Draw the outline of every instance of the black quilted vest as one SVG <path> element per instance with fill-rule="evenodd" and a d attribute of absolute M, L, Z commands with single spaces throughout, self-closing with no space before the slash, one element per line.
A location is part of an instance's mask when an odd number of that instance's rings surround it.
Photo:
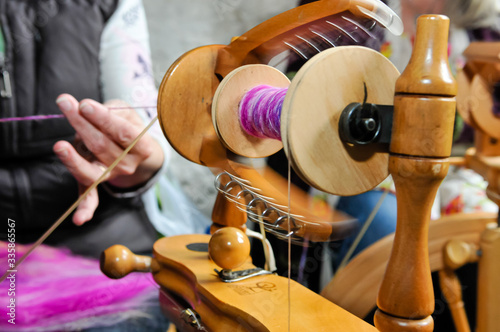
<path fill-rule="evenodd" d="M 101 35 L 106 23 L 117 7 L 118 0 L 0 0 L 0 23 L 6 43 L 5 61 L 0 69 L 4 74 L 0 79 L 0 90 L 4 90 L 4 97 L 0 96 L 0 118 L 21 117 L 42 114 L 61 114 L 54 101 L 60 93 L 71 93 L 78 101 L 86 97 L 101 101 L 99 59 Z M 0 240 L 7 240 L 7 219 L 15 220 L 16 242 L 34 242 L 78 198 L 78 190 L 76 181 L 53 153 L 52 148 L 55 142 L 62 139 L 72 142 L 75 132 L 66 120 L 62 119 L 0 123 Z M 100 203 L 92 221 L 80 227 L 75 226 L 67 219 L 45 243 L 68 246 L 76 252 L 96 256 L 103 246 L 120 242 L 138 250 L 150 249 L 156 233 L 145 216 L 140 196 L 133 199 L 115 199 L 102 190 L 99 195 Z M 11 96 L 5 94 L 5 71 L 10 75 Z M 131 229 L 136 234 L 127 240 L 123 229 Z"/>
<path fill-rule="evenodd" d="M 55 114 L 60 113 L 55 103 L 57 96 L 64 92 L 73 94 L 78 100 L 84 98 L 101 99 L 99 88 L 99 63 L 98 58 L 101 34 L 106 21 L 115 9 L 116 1 L 80 0 L 0 0 L 0 21 L 6 44 L 6 56 L 4 68 L 9 74 L 11 82 L 12 97 L 0 99 L 0 117 L 21 117 L 40 114 Z M 74 130 L 65 119 L 50 119 L 52 120 L 0 123 L 0 159 L 24 158 L 50 154 L 54 143 L 61 139 L 71 140 L 74 134 Z"/>

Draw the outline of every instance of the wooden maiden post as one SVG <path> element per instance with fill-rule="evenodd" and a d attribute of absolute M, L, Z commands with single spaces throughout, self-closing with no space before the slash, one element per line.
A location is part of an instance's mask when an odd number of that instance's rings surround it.
<path fill-rule="evenodd" d="M 444 16 L 426 15 L 418 18 L 417 31 L 413 54 L 407 67 L 396 83 L 396 93 L 394 103 L 394 115 L 389 163 L 389 171 L 394 179 L 398 205 L 398 220 L 393 248 L 390 259 L 377 301 L 378 309 L 375 315 L 375 326 L 382 331 L 433 331 L 433 324 L 434 298 L 428 254 L 428 232 L 431 208 L 438 188 L 448 170 L 451 148 L 455 109 L 455 98 L 457 87 L 448 65 L 447 50 L 449 19 Z"/>

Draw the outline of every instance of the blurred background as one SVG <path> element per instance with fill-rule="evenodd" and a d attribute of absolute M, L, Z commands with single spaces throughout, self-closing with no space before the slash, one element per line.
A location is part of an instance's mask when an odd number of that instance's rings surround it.
<path fill-rule="evenodd" d="M 255 0 L 249 1 L 237 0 L 143 0 L 149 25 L 154 74 L 158 86 L 161 82 L 163 76 L 171 64 L 184 53 L 194 48 L 205 45 L 230 43 L 232 37 L 240 35 L 260 23 L 297 5 L 298 0 Z"/>

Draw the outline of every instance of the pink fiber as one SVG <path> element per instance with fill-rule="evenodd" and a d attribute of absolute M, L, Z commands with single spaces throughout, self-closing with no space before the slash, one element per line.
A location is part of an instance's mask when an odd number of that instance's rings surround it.
<path fill-rule="evenodd" d="M 124 320 L 129 315 L 137 315 L 139 310 L 155 302 L 150 299 L 157 297 L 158 287 L 153 280 L 151 274 L 133 273 L 120 280 L 114 280 L 104 276 L 100 270 L 98 260 L 73 255 L 68 250 L 45 246 L 41 246 L 30 255 L 19 267 L 15 274 L 15 284 L 10 283 L 11 279 L 7 279 L 0 284 L 0 331 L 14 330 L 19 331 L 64 330 L 70 326 L 75 329 L 102 325 L 109 320 L 109 315 L 119 316 Z M 0 265 L 2 274 L 7 270 L 8 248 L 6 242 L 0 242 Z M 8 306 L 11 298 L 15 298 L 15 325 L 9 323 L 9 310 Z M 16 244 L 16 257 L 18 260 L 29 247 Z M 15 295 L 8 293 L 12 285 L 15 289 Z"/>
<path fill-rule="evenodd" d="M 280 123 L 280 119 L 283 102 L 288 88 L 278 88 L 265 85 L 259 85 L 249 90 L 243 97 L 239 106 L 239 116 L 240 124 L 247 134 L 261 138 L 269 138 L 281 140 Z"/>

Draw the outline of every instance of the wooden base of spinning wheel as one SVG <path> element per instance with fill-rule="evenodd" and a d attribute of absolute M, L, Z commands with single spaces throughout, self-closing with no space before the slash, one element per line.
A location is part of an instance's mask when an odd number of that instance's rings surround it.
<path fill-rule="evenodd" d="M 234 259 L 228 264 L 221 264 L 227 268 L 233 268 L 237 271 L 255 269 L 246 250 L 247 241 L 234 241 L 242 244 L 242 248 L 236 248 L 238 244 L 229 244 L 234 250 L 226 250 L 227 234 L 218 237 L 199 235 L 184 235 L 162 238 L 155 243 L 153 249 L 153 258 L 135 255 L 125 247 L 118 245 L 108 248 L 101 257 L 101 270 L 110 278 L 121 278 L 132 272 L 152 272 L 154 279 L 160 286 L 160 302 L 164 315 L 181 331 L 288 331 L 290 326 L 291 331 L 333 331 L 354 332 L 377 331 L 374 327 L 321 296 L 292 280 L 272 274 L 261 275 L 230 283 L 222 281 L 216 271 L 219 267 L 209 256 L 213 256 L 219 264 L 224 261 L 224 255 L 214 255 L 214 250 L 223 245 L 225 252 L 229 251 Z M 229 227 L 224 230 L 240 231 L 234 228 Z"/>
<path fill-rule="evenodd" d="M 275 275 L 258 276 L 235 283 L 223 283 L 214 271 L 218 266 L 209 258 L 207 250 L 210 235 L 187 235 L 161 239 L 154 244 L 153 276 L 161 287 L 160 299 L 164 313 L 182 331 L 194 331 L 193 322 L 188 318 L 199 316 L 197 322 L 209 331 L 288 331 L 288 279 Z M 376 331 L 376 329 L 348 312 L 294 281 L 290 281 L 291 306 L 290 323 L 291 331 Z M 250 269 L 255 267 L 249 259 L 238 269 Z"/>

